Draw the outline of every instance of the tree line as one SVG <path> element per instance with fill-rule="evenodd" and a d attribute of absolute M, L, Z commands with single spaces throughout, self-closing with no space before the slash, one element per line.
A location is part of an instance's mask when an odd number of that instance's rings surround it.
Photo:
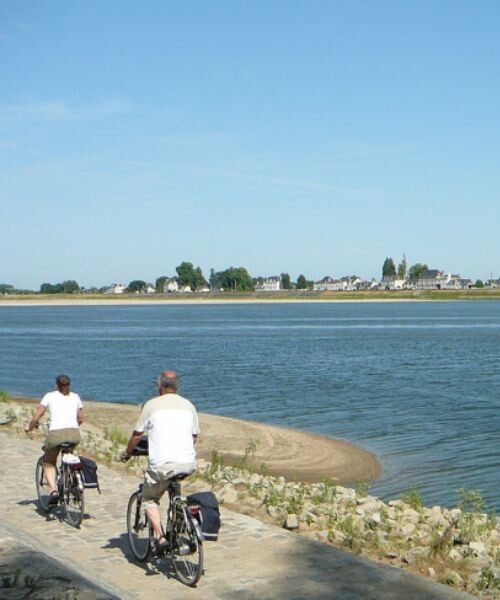
<path fill-rule="evenodd" d="M 213 291 L 238 292 L 254 291 L 255 287 L 265 281 L 266 277 L 252 277 L 246 268 L 233 266 L 221 271 L 210 270 L 208 280 L 204 275 L 201 268 L 190 262 L 184 261 L 175 268 L 176 275 L 172 276 L 163 275 L 156 278 L 154 285 L 142 279 L 136 279 L 129 282 L 124 291 L 128 293 L 145 293 L 152 287 L 156 293 L 163 293 L 167 281 L 174 279 L 182 289 L 188 287 L 194 292 L 207 288 Z M 95 287 L 87 288 L 81 287 L 76 280 L 67 280 L 57 283 L 43 282 L 37 292 L 44 295 L 90 293 L 105 293 L 110 286 L 99 288 Z M 313 285 L 313 281 L 308 280 L 303 274 L 299 275 L 296 281 L 292 281 L 289 273 L 280 273 L 281 288 L 290 290 L 295 289 L 310 289 Z M 9 284 L 0 284 L 0 294 L 12 294 L 22 292 Z M 23 293 L 37 293 L 27 290 Z"/>
<path fill-rule="evenodd" d="M 133 280 L 126 286 L 125 293 L 145 293 L 152 287 L 156 293 L 164 293 L 165 282 L 174 278 L 182 289 L 189 287 L 193 292 L 208 288 L 213 291 L 238 292 L 254 291 L 255 287 L 264 282 L 268 278 L 262 277 L 252 277 L 245 267 L 230 267 L 221 271 L 210 270 L 208 281 L 199 266 L 195 266 L 190 262 L 184 261 L 175 268 L 176 275 L 172 277 L 165 275 L 156 278 L 154 285 L 140 279 Z M 423 273 L 428 270 L 427 264 L 417 263 L 408 268 L 405 254 L 397 266 L 393 258 L 387 257 L 384 261 L 382 267 L 382 277 L 394 277 L 415 280 Z M 87 288 L 81 287 L 76 280 L 67 280 L 57 283 L 41 283 L 39 294 L 50 294 L 105 293 L 109 287 L 96 288 L 98 287 Z M 300 274 L 294 282 L 288 273 L 280 273 L 281 289 L 288 290 L 305 290 L 313 288 L 314 282 Z M 8 294 L 37 293 L 31 290 L 19 290 L 10 284 L 0 283 L 0 294 L 4 295 Z M 483 287 L 482 280 L 476 280 L 476 287 Z"/>

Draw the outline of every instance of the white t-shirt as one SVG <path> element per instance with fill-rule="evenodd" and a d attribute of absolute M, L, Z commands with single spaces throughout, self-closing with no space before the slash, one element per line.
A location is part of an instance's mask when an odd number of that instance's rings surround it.
<path fill-rule="evenodd" d="M 46 394 L 41 401 L 41 404 L 49 409 L 50 417 L 49 431 L 70 428 L 78 428 L 77 413 L 79 409 L 83 408 L 81 399 L 78 394 L 71 392 L 66 396 L 57 390 Z"/>
<path fill-rule="evenodd" d="M 145 403 L 135 427 L 135 431 L 148 433 L 149 447 L 149 463 L 151 467 L 156 468 L 165 463 L 177 463 L 186 464 L 195 462 L 195 451 L 193 439 L 193 435 L 198 435 L 200 431 L 196 409 L 190 401 L 177 394 L 169 393 L 151 399 Z"/>

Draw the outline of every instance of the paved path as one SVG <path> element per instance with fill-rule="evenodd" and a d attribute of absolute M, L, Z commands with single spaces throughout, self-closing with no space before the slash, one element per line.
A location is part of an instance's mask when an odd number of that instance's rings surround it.
<path fill-rule="evenodd" d="M 196 589 L 186 588 L 173 577 L 165 560 L 160 570 L 136 563 L 131 556 L 126 538 L 125 511 L 129 495 L 136 487 L 138 480 L 103 466 L 99 466 L 102 496 L 93 490 L 86 490 L 86 518 L 78 530 L 55 519 L 49 520 L 37 510 L 33 468 L 40 453 L 40 442 L 25 439 L 0 431 L 0 478 L 1 484 L 0 519 L 11 534 L 16 523 L 23 541 L 30 540 L 36 551 L 47 551 L 68 568 L 76 571 L 102 589 L 95 598 L 151 598 L 159 594 L 177 599 L 279 599 L 400 600 L 463 600 L 471 597 L 407 572 L 345 553 L 328 546 L 261 523 L 255 519 L 222 510 L 223 525 L 218 543 L 205 543 L 205 573 Z"/>

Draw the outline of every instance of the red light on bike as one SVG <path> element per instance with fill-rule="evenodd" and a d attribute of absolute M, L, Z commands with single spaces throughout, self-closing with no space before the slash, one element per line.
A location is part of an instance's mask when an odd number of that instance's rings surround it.
<path fill-rule="evenodd" d="M 192 515 L 199 515 L 201 511 L 201 510 L 199 506 L 190 506 L 189 509 Z"/>
<path fill-rule="evenodd" d="M 82 469 L 82 467 L 81 463 L 73 463 L 69 465 L 72 471 L 78 471 Z"/>

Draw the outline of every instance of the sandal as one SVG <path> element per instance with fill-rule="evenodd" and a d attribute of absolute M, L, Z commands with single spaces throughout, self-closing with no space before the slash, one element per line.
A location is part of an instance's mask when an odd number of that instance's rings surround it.
<path fill-rule="evenodd" d="M 52 491 L 50 494 L 48 502 L 49 505 L 55 505 L 57 504 L 59 499 L 59 495 L 57 491 Z"/>
<path fill-rule="evenodd" d="M 154 546 L 155 554 L 159 554 L 166 551 L 169 547 L 170 546 L 168 541 L 163 535 L 159 540 L 155 540 Z"/>

